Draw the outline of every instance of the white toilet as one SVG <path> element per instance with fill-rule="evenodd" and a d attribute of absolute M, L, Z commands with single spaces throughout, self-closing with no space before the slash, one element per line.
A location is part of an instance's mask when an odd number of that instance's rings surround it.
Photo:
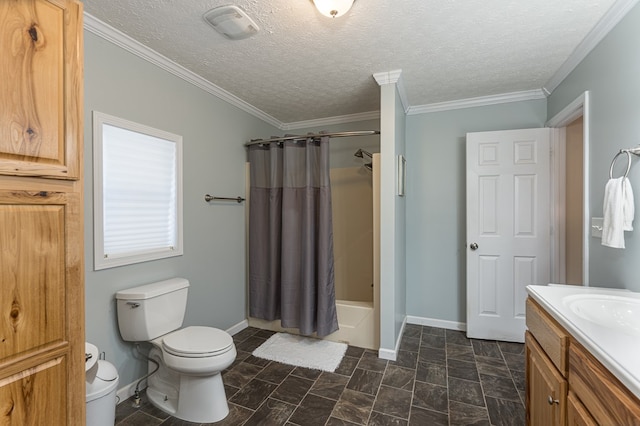
<path fill-rule="evenodd" d="M 189 282 L 181 277 L 167 280 L 116 292 L 118 321 L 121 337 L 127 341 L 141 342 L 145 341 L 154 344 L 148 356 L 159 364 L 158 370 L 148 378 L 147 396 L 154 405 L 165 412 L 180 419 L 197 423 L 211 423 L 222 420 L 229 412 L 222 379 L 221 371 L 230 366 L 236 357 L 236 350 L 231 336 L 225 331 L 210 327 L 192 326 L 180 329 L 183 323 L 186 307 Z M 155 371 L 156 365 L 149 361 L 149 372 Z"/>

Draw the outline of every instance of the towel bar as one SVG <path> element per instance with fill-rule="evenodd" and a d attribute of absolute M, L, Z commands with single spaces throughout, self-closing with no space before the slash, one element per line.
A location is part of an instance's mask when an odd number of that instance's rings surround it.
<path fill-rule="evenodd" d="M 234 198 L 230 197 L 222 197 L 212 196 L 208 194 L 207 193 L 204 197 L 205 201 L 208 202 L 216 200 L 219 201 L 235 201 L 238 203 L 245 201 L 245 198 L 239 196 Z"/>

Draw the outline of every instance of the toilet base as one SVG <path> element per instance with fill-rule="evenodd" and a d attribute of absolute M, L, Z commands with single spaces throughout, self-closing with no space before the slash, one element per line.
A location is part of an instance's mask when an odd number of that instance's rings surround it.
<path fill-rule="evenodd" d="M 225 393 L 222 381 L 221 374 L 217 374 L 209 378 L 182 376 L 181 380 L 181 384 L 188 384 L 184 393 L 180 390 L 180 398 L 172 398 L 161 390 L 150 386 L 147 390 L 147 395 L 150 402 L 159 409 L 179 419 L 196 423 L 213 423 L 222 420 L 228 415 L 229 411 Z M 206 401 L 201 400 L 206 397 Z"/>
<path fill-rule="evenodd" d="M 161 410 L 179 419 L 196 423 L 213 423 L 224 419 L 229 411 L 221 373 L 208 376 L 192 376 L 181 374 L 167 368 L 161 357 L 161 353 L 157 348 L 153 348 L 149 356 L 159 362 L 160 366 L 157 372 L 148 378 L 147 395 L 151 403 Z M 155 368 L 154 364 L 149 366 Z"/>
<path fill-rule="evenodd" d="M 181 376 L 181 388 L 178 409 L 174 417 L 193 422 L 210 423 L 219 421 L 225 418 L 229 412 L 227 401 L 222 379 L 222 375 L 219 373 L 210 377 L 205 377 Z"/>

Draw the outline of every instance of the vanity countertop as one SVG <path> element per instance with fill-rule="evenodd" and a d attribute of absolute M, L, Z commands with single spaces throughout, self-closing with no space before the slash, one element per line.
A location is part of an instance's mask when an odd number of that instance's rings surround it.
<path fill-rule="evenodd" d="M 600 297 L 613 300 L 640 299 L 640 294 L 626 290 L 551 284 L 547 286 L 535 285 L 527 285 L 527 292 L 536 301 L 555 319 L 580 343 L 588 350 L 617 378 L 634 394 L 640 399 L 640 330 L 626 329 L 622 330 L 614 325 L 605 325 L 599 324 L 576 313 L 575 304 L 572 310 L 571 303 L 584 298 L 597 301 Z M 586 314 L 598 315 L 598 309 L 591 309 Z"/>

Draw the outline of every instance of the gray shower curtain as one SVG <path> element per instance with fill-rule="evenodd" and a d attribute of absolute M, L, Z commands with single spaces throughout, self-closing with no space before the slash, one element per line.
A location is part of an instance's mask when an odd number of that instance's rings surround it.
<path fill-rule="evenodd" d="M 332 333 L 338 329 L 335 299 L 331 197 L 329 174 L 329 137 L 253 145 L 249 146 L 250 176 L 249 260 L 250 316 L 270 321 L 280 319 L 282 327 L 299 329 L 301 334 L 309 335 L 315 332 L 321 337 Z"/>

